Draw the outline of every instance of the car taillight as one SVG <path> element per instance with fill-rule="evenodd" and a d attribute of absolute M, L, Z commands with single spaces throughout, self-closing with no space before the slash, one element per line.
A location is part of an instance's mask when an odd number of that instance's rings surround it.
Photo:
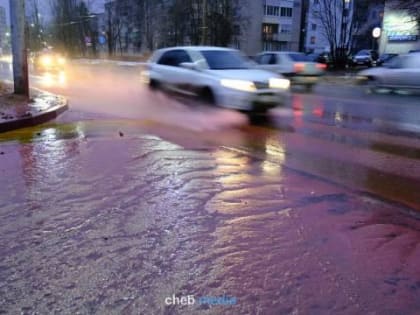
<path fill-rule="evenodd" d="M 295 63 L 294 66 L 294 71 L 297 72 L 302 72 L 304 70 L 305 66 L 303 63 Z"/>
<path fill-rule="evenodd" d="M 321 70 L 325 70 L 327 66 L 325 64 L 317 63 L 316 66 L 316 68 Z"/>

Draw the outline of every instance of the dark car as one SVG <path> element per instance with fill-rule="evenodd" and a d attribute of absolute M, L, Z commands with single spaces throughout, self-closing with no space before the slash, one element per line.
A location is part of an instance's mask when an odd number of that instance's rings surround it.
<path fill-rule="evenodd" d="M 381 66 L 386 63 L 388 62 L 395 57 L 399 55 L 398 54 L 392 53 L 385 53 L 380 56 L 376 63 L 377 66 Z"/>
<path fill-rule="evenodd" d="M 315 53 L 309 54 L 307 55 L 308 59 L 308 60 L 319 63 L 323 64 L 328 65 L 331 63 L 331 57 L 328 52 L 324 52 L 320 53 Z"/>
<path fill-rule="evenodd" d="M 354 55 L 352 59 L 352 65 L 355 66 L 366 66 L 370 67 L 376 64 L 376 62 L 378 58 L 378 54 L 375 50 L 371 50 L 363 49 L 365 50 L 361 50 Z"/>

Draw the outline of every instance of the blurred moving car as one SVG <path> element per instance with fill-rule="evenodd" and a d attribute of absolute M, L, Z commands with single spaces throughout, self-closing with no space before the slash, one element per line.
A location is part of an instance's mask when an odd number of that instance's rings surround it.
<path fill-rule="evenodd" d="M 65 67 L 67 63 L 67 59 L 60 53 L 49 50 L 45 50 L 43 51 L 31 54 L 30 58 L 30 62 L 34 70 L 38 72 L 45 71 L 61 71 L 65 70 Z"/>
<path fill-rule="evenodd" d="M 307 57 L 308 61 L 316 62 L 319 63 L 324 64 L 328 66 L 331 62 L 331 57 L 328 52 L 324 52 L 320 53 L 316 53 L 308 54 Z"/>
<path fill-rule="evenodd" d="M 352 61 L 352 65 L 355 66 L 366 66 L 371 67 L 375 65 L 376 61 L 378 58 L 378 53 L 374 50 L 369 50 L 365 49 L 359 51 L 353 56 Z"/>
<path fill-rule="evenodd" d="M 358 73 L 357 80 L 358 78 L 359 83 L 367 85 L 370 91 L 375 91 L 379 88 L 396 89 L 410 90 L 415 89 L 420 89 L 420 53 L 411 53 L 404 55 L 396 56 L 388 63 L 383 67 L 378 67 L 364 70 Z"/>
<path fill-rule="evenodd" d="M 392 53 L 383 53 L 379 58 L 376 63 L 377 66 L 381 66 L 386 63 L 390 61 L 393 58 L 397 56 L 398 56 L 398 54 Z"/>
<path fill-rule="evenodd" d="M 325 74 L 326 65 L 321 63 L 310 61 L 306 55 L 298 52 L 276 51 L 269 51 L 258 54 L 255 61 L 259 64 L 260 69 L 268 70 L 285 76 L 290 79 L 293 85 L 303 85 L 308 91 L 312 90 L 313 86 L 318 83 L 321 76 Z"/>
<path fill-rule="evenodd" d="M 254 63 L 243 55 L 237 50 L 225 48 L 202 46 L 188 46 L 160 49 L 154 52 L 141 75 L 142 81 L 149 84 L 152 89 L 161 88 L 196 97 L 207 103 L 229 108 L 241 110 L 263 112 L 284 103 L 290 85 L 290 81 L 276 74 L 254 68 Z"/>

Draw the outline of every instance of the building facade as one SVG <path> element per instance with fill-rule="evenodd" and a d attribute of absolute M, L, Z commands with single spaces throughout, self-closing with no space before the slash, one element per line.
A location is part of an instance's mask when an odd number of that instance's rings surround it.
<path fill-rule="evenodd" d="M 304 14 L 304 46 L 303 50 L 308 53 L 315 53 L 328 52 L 331 50 L 331 46 L 337 46 L 334 48 L 346 47 L 350 44 L 351 40 L 350 36 L 351 32 L 353 14 L 354 2 L 353 0 L 306 0 L 304 6 L 306 9 L 306 14 Z"/>
<path fill-rule="evenodd" d="M 352 51 L 356 52 L 363 49 L 369 49 L 378 50 L 378 40 L 373 37 L 373 30 L 376 28 L 382 28 L 384 12 L 384 2 L 370 2 L 368 3 L 364 3 L 364 7 L 362 6 L 358 9 L 363 12 L 357 12 L 355 18 L 358 23 L 357 29 L 353 35 L 352 46 Z"/>
<path fill-rule="evenodd" d="M 315 0 L 308 0 L 306 5 L 307 9 L 305 16 L 304 37 L 304 51 L 310 53 L 318 53 L 330 50 L 330 45 L 325 33 L 320 17 L 320 13 L 321 7 L 319 1 Z"/>
<path fill-rule="evenodd" d="M 0 6 L 0 53 L 5 53 L 10 47 L 10 39 L 8 35 L 10 35 L 8 31 L 8 27 L 6 17 L 6 11 L 4 7 Z"/>
<path fill-rule="evenodd" d="M 106 47 L 102 47 L 117 53 L 121 51 L 125 53 L 139 53 L 146 49 L 155 49 L 163 45 L 184 45 L 202 43 L 202 37 L 206 34 L 204 42 L 213 44 L 216 28 L 215 22 L 210 23 L 211 16 L 207 17 L 206 33 L 202 31 L 203 7 L 185 9 L 181 6 L 174 8 L 179 8 L 179 15 L 188 19 L 188 23 L 171 19 L 163 14 L 175 3 L 171 0 L 155 2 L 148 8 L 141 6 L 139 1 L 133 0 L 114 0 L 105 2 L 104 15 L 98 23 L 98 34 L 105 33 L 107 41 Z M 242 0 L 231 2 L 235 12 L 232 17 L 233 31 L 231 42 L 220 44 L 240 49 L 249 55 L 254 55 L 264 50 L 283 50 L 298 51 L 301 32 L 302 0 Z M 208 0 L 207 5 L 214 17 L 220 16 L 213 4 Z M 199 34 L 194 34 L 190 28 L 198 28 Z M 199 13 L 185 16 L 185 11 Z M 192 4 L 198 5 L 202 3 L 199 1 Z"/>
<path fill-rule="evenodd" d="M 249 23 L 245 27 L 240 42 L 241 44 L 239 48 L 249 55 L 254 55 L 262 51 L 273 50 L 277 50 L 298 51 L 301 32 L 302 0 L 261 0 L 259 1 L 249 1 L 247 7 L 243 9 L 243 15 L 248 19 Z"/>

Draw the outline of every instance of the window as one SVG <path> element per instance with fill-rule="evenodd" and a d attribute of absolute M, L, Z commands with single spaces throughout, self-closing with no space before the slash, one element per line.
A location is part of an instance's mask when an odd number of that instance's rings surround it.
<path fill-rule="evenodd" d="M 216 70 L 229 69 L 244 69 L 249 68 L 248 60 L 244 58 L 241 54 L 235 51 L 226 50 L 202 50 L 201 53 L 205 59 L 210 69 Z"/>
<path fill-rule="evenodd" d="M 311 44 L 315 44 L 316 40 L 316 37 L 315 36 L 311 36 L 310 38 L 310 42 Z"/>
<path fill-rule="evenodd" d="M 275 54 L 265 54 L 259 57 L 259 63 L 265 65 L 271 64 L 269 65 L 276 64 L 276 58 Z"/>
<path fill-rule="evenodd" d="M 316 31 L 317 27 L 317 24 L 313 23 L 312 22 L 311 27 L 312 31 Z"/>
<path fill-rule="evenodd" d="M 281 6 L 280 14 L 281 16 L 288 17 L 292 17 L 292 8 L 282 7 Z"/>
<path fill-rule="evenodd" d="M 185 50 L 172 50 L 164 53 L 161 57 L 157 63 L 163 65 L 178 67 L 181 63 L 186 62 L 191 62 L 191 58 Z"/>
<path fill-rule="evenodd" d="M 286 55 L 292 60 L 296 62 L 301 62 L 308 61 L 308 57 L 305 54 L 301 53 L 290 53 Z"/>
<path fill-rule="evenodd" d="M 280 7 L 276 6 L 264 5 L 264 15 L 273 16 L 279 16 L 280 14 Z"/>
<path fill-rule="evenodd" d="M 268 34 L 277 34 L 278 32 L 278 24 L 268 24 L 264 23 L 263 26 L 263 34 L 267 35 Z"/>

